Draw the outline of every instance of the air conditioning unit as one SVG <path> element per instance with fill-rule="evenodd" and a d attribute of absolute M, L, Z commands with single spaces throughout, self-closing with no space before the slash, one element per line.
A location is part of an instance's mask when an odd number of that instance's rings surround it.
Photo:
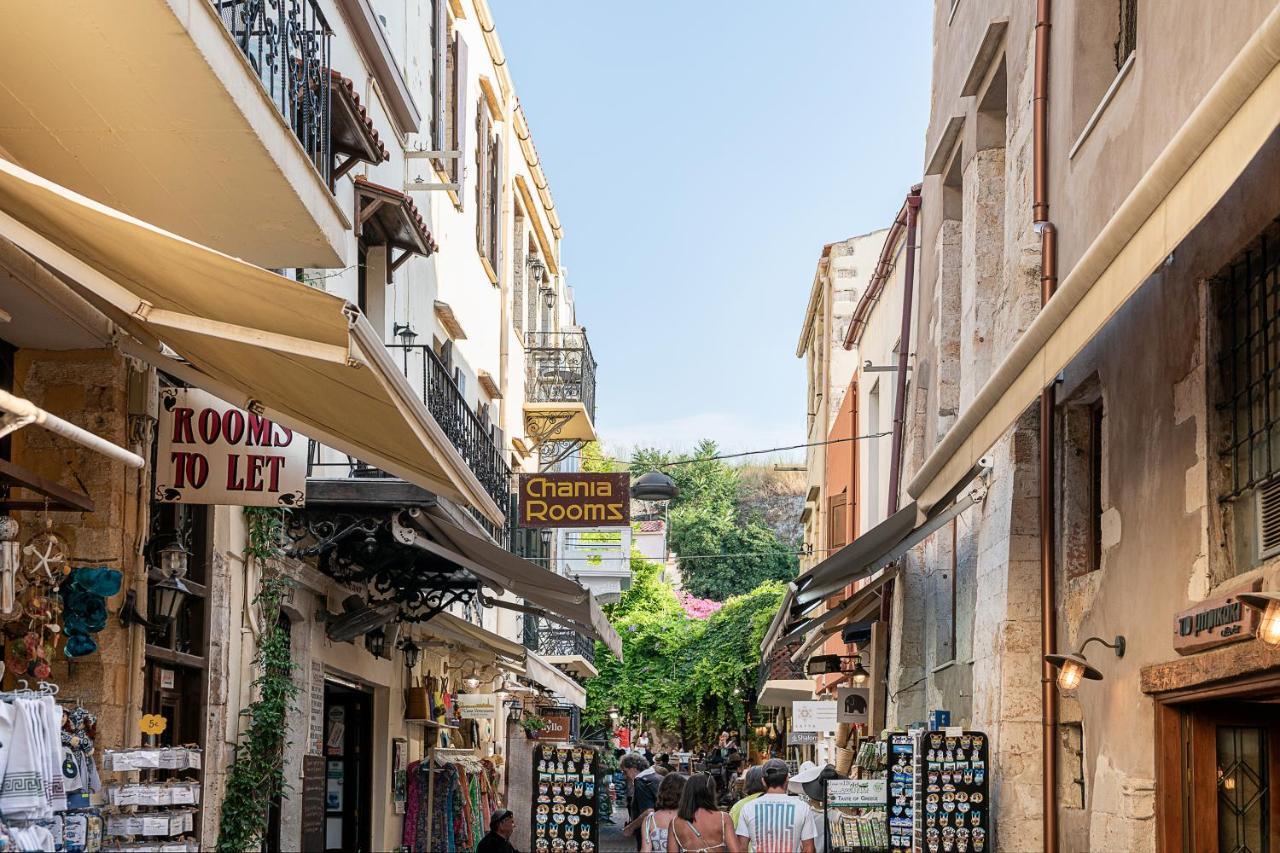
<path fill-rule="evenodd" d="M 1280 477 L 1275 477 L 1257 486 L 1255 490 L 1255 537 L 1259 559 L 1265 559 L 1280 554 Z"/>

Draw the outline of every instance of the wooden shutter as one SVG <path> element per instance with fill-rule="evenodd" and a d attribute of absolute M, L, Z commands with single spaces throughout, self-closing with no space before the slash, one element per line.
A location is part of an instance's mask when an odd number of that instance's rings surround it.
<path fill-rule="evenodd" d="M 492 245 L 491 252 L 491 261 L 496 272 L 500 273 L 502 238 L 502 217 L 504 164 L 503 157 L 503 138 L 500 133 L 494 140 L 490 167 L 493 175 L 489 201 L 491 208 L 490 240 Z"/>
<path fill-rule="evenodd" d="M 841 548 L 848 544 L 846 532 L 847 522 L 847 493 L 842 493 L 829 498 L 828 503 L 829 510 L 828 515 L 828 548 L 833 550 Z"/>
<path fill-rule="evenodd" d="M 437 150 L 447 150 L 449 141 L 446 132 L 446 111 L 448 99 L 447 76 L 447 56 L 449 51 L 448 30 L 448 21 L 446 8 L 447 0 L 432 0 L 433 13 L 432 28 L 433 54 L 432 86 L 433 106 L 432 131 L 432 145 Z M 437 161 L 443 172 L 445 161 Z"/>
<path fill-rule="evenodd" d="M 489 230 L 491 223 L 489 212 L 489 198 L 490 182 L 488 178 L 490 172 L 489 165 L 490 149 L 489 145 L 490 129 L 490 121 L 488 108 L 482 97 L 477 103 L 477 138 L 476 151 L 477 175 L 476 188 L 477 202 L 476 219 L 477 249 L 488 258 L 489 252 Z"/>
<path fill-rule="evenodd" d="M 458 158 L 453 161 L 455 170 L 454 181 L 458 186 L 459 208 L 464 207 L 465 195 L 466 121 L 467 87 L 467 46 L 460 33 L 455 36 L 454 49 L 455 57 L 453 87 L 453 123 L 454 131 L 453 148 L 459 152 Z"/>

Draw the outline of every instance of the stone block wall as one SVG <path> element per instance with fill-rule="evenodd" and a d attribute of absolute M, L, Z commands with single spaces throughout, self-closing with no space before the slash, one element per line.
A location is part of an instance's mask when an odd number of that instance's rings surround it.
<path fill-rule="evenodd" d="M 149 474 L 146 468 L 140 472 L 34 425 L 13 434 L 12 461 L 70 489 L 86 493 L 95 503 L 94 513 L 49 512 L 52 529 L 68 543 L 74 566 L 107 566 L 125 573 L 121 593 L 106 602 L 110 616 L 106 628 L 96 636 L 98 652 L 69 663 L 64 658 L 53 662 L 52 680 L 61 686 L 61 696 L 78 700 L 98 713 L 99 749 L 138 743 L 137 717 L 140 713 L 142 693 L 142 634 L 139 628 L 123 628 L 116 616 L 131 585 L 145 575 L 139 552 Z M 18 350 L 15 361 L 14 393 L 66 420 L 118 445 L 129 447 L 128 386 L 129 366 L 123 356 L 112 349 L 65 351 Z M 23 541 L 44 527 L 44 512 L 17 512 Z"/>

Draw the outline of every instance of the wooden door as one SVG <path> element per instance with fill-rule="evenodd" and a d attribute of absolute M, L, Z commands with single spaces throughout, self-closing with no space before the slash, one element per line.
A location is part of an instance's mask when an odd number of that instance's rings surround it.
<path fill-rule="evenodd" d="M 1184 748 L 1187 754 L 1188 784 L 1184 786 L 1186 825 L 1195 853 L 1280 853 L 1280 707 L 1267 703 L 1236 702 L 1189 707 Z"/>

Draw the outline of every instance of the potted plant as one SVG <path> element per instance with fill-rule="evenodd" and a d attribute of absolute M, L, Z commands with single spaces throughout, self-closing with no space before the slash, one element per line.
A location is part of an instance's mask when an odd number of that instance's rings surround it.
<path fill-rule="evenodd" d="M 527 736 L 531 739 L 535 738 L 536 734 L 547 727 L 547 723 L 545 719 L 535 714 L 525 716 L 520 723 Z"/>

